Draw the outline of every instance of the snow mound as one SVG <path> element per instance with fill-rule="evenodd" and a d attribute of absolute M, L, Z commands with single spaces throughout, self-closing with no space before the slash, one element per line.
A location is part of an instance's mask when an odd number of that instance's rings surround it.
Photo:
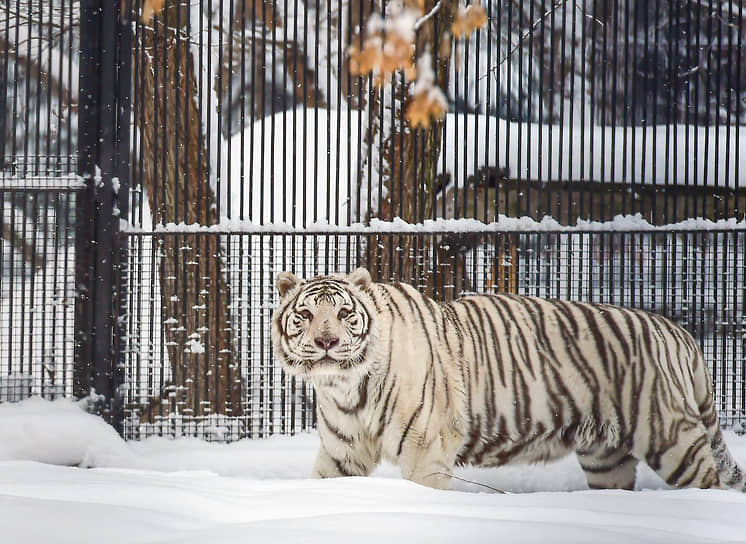
<path fill-rule="evenodd" d="M 76 403 L 68 399 L 59 399 L 51 402 L 34 396 L 21 402 L 0 404 L 0 461 L 27 460 L 52 464 L 88 467 L 117 464 L 127 461 L 132 456 L 126 444 L 112 427 L 99 417 L 87 413 Z"/>

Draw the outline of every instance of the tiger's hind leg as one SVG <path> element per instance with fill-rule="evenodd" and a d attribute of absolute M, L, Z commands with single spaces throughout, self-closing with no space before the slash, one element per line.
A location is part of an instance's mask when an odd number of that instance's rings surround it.
<path fill-rule="evenodd" d="M 701 422 L 691 426 L 679 425 L 675 440 L 666 443 L 666 447 L 651 448 L 646 454 L 645 458 L 649 466 L 654 470 L 672 487 L 717 488 L 721 487 L 720 480 L 710 444 L 710 440 Z"/>
<path fill-rule="evenodd" d="M 626 448 L 611 448 L 600 446 L 596 448 L 577 452 L 577 458 L 585 474 L 590 489 L 619 489 L 634 490 L 636 468 L 638 461 Z"/>

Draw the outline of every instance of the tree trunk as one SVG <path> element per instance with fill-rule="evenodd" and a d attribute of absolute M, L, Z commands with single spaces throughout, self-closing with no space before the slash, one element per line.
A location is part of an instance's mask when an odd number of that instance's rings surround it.
<path fill-rule="evenodd" d="M 372 198 L 367 203 L 369 216 L 388 220 L 398 217 L 409 223 L 420 222 L 429 217 L 433 193 L 436 167 L 442 141 L 443 121 L 434 122 L 429 129 L 412 130 L 404 117 L 411 97 L 410 92 L 413 82 L 404 80 L 401 74 L 396 74 L 392 83 L 374 89 L 369 94 L 369 124 L 362 152 L 360 177 L 365 191 L 377 173 L 385 191 L 376 203 L 377 186 L 370 188 Z M 441 287 L 461 285 L 454 274 L 459 267 L 457 261 L 447 265 L 453 258 L 433 240 L 409 235 L 393 235 L 370 241 L 377 245 L 376 260 L 370 263 L 372 276 L 378 281 L 399 280 L 418 283 L 427 293 L 450 298 L 453 288 L 444 292 Z M 454 0 L 442 0 L 438 14 L 422 26 L 417 37 L 417 56 L 429 48 L 433 55 L 436 84 L 444 89 L 448 87 L 450 55 L 438 56 L 439 46 L 452 23 L 457 5 Z M 425 266 L 422 258 L 435 247 L 435 263 L 441 261 L 441 265 Z M 438 0 L 429 0 L 425 6 L 425 14 L 433 8 Z"/>
<path fill-rule="evenodd" d="M 208 161 L 201 124 L 194 64 L 190 48 L 187 26 L 189 3 L 172 4 L 141 33 L 140 57 L 133 61 L 140 66 L 141 80 L 135 83 L 135 90 L 142 98 L 138 128 L 144 143 L 142 182 L 147 190 L 154 223 L 178 222 L 208 224 L 217 223 L 216 198 L 209 182 Z M 241 414 L 241 384 L 240 367 L 234 351 L 229 310 L 230 294 L 225 275 L 224 251 L 217 235 L 167 235 L 155 238 L 154 243 L 159 243 L 162 319 L 172 374 L 172 385 L 167 393 L 168 408 L 162 412 L 199 416 L 217 413 L 236 416 Z"/>

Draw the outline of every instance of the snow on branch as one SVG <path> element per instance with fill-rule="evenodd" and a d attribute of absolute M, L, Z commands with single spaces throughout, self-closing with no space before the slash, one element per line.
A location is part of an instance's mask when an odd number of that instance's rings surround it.
<path fill-rule="evenodd" d="M 473 3 L 467 6 L 460 5 L 451 27 L 451 31 L 456 38 L 467 37 L 474 31 L 485 26 L 488 20 L 485 10 L 479 3 Z"/>
<path fill-rule="evenodd" d="M 431 10 L 426 14 L 421 17 L 415 24 L 415 30 L 418 30 L 439 11 L 442 5 L 442 0 L 439 0 Z"/>
<path fill-rule="evenodd" d="M 427 50 L 416 57 L 416 43 L 417 31 L 438 13 L 442 6 L 442 0 L 438 1 L 426 15 L 424 11 L 424 0 L 405 0 L 393 4 L 385 18 L 377 14 L 370 15 L 365 28 L 365 37 L 348 48 L 351 75 L 373 75 L 374 84 L 380 86 L 389 82 L 396 71 L 402 71 L 408 80 L 416 79 L 416 83 L 411 92 L 413 98 L 407 110 L 406 118 L 413 127 L 429 127 L 432 119 L 443 119 L 447 104 L 443 91 L 435 85 L 431 55 Z M 486 25 L 488 19 L 485 10 L 478 1 L 466 6 L 460 4 L 450 30 L 456 38 L 466 37 L 475 30 Z"/>
<path fill-rule="evenodd" d="M 430 53 L 425 53 L 419 58 L 417 66 L 417 80 L 411 91 L 413 98 L 406 112 L 406 118 L 413 128 L 419 127 L 429 128 L 432 118 L 441 119 L 445 116 L 447 105 L 445 94 L 435 83 L 435 75 L 432 69 L 432 62 Z"/>
<path fill-rule="evenodd" d="M 385 19 L 375 13 L 370 16 L 366 25 L 366 35 L 362 45 L 353 44 L 349 47 L 348 52 L 350 59 L 350 72 L 354 75 L 362 75 L 373 74 L 375 83 L 379 86 L 389 82 L 394 72 L 398 70 L 404 71 L 410 79 L 414 74 L 414 61 L 416 32 L 415 25 L 420 14 L 417 9 L 398 5 L 394 5 Z"/>

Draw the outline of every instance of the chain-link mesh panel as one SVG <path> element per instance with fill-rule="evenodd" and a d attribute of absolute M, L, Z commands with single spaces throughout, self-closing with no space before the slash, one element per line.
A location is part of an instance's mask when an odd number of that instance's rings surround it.
<path fill-rule="evenodd" d="M 745 241 L 744 232 L 565 232 L 340 235 L 304 234 L 154 234 L 130 236 L 130 284 L 126 365 L 126 438 L 138 438 L 153 434 L 192 435 L 218 441 L 308 430 L 315 425 L 313 392 L 309 385 L 283 374 L 274 360 L 270 336 L 270 320 L 278 299 L 274 283 L 277 272 L 288 270 L 302 277 L 347 272 L 359 265 L 367 266 L 376 278 L 406 281 L 442 301 L 470 292 L 508 292 L 545 297 L 602 302 L 647 309 L 667 316 L 689 329 L 702 347 L 712 370 L 718 409 L 724 424 L 732 425 L 746 420 L 746 280 Z M 196 416 L 192 405 L 202 397 L 186 398 L 180 393 L 191 379 L 208 388 L 231 387 L 210 368 L 194 367 L 178 380 L 169 364 L 169 349 L 212 349 L 198 338 L 179 336 L 178 316 L 164 314 L 161 282 L 173 281 L 163 275 L 164 239 L 176 237 L 181 248 L 193 248 L 218 235 L 230 296 L 221 302 L 228 305 L 236 367 L 230 379 L 240 383 L 241 397 L 240 415 L 214 412 Z M 210 294 L 205 290 L 200 312 L 204 312 L 205 326 L 209 328 Z M 185 267 L 198 267 L 201 263 L 189 260 Z"/>
<path fill-rule="evenodd" d="M 72 395 L 74 306 L 74 212 L 76 195 L 74 191 L 0 191 L 0 401 L 17 401 L 33 395 L 51 398 L 61 395 Z"/>

